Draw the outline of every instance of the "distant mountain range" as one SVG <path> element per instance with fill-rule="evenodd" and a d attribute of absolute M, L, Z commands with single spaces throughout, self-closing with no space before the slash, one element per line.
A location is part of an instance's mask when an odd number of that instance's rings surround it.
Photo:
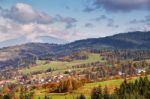
<path fill-rule="evenodd" d="M 68 42 L 62 39 L 54 38 L 56 37 L 46 36 L 38 36 L 34 38 L 34 41 L 28 39 L 24 36 L 20 36 L 20 37 L 13 39 L 7 40 L 0 42 L 0 48 L 5 47 L 19 45 L 29 43 L 31 42 L 42 43 L 57 44 L 63 44 L 68 43 Z"/>
<path fill-rule="evenodd" d="M 150 49 L 150 32 L 144 32 L 134 31 L 136 32 L 122 33 L 116 35 L 100 38 L 94 38 L 90 39 L 80 40 L 66 44 L 48 44 L 49 42 L 49 37 L 38 37 L 37 40 L 41 40 L 44 42 L 48 42 L 48 43 L 30 43 L 19 45 L 14 46 L 10 47 L 7 47 L 0 49 L 0 67 L 7 66 L 15 66 L 19 64 L 20 65 L 19 63 L 23 61 L 24 64 L 21 65 L 25 65 L 24 66 L 31 63 L 34 63 L 36 58 L 41 59 L 49 59 L 56 58 L 71 54 L 74 52 L 81 50 L 94 49 L 113 48 L 113 49 L 117 48 L 118 49 L 131 49 L 136 48 L 134 49 L 139 49 L 143 48 Z M 54 38 L 53 42 L 54 41 L 58 43 L 57 41 L 61 41 Z M 15 39 L 14 42 L 11 42 L 15 44 Z"/>

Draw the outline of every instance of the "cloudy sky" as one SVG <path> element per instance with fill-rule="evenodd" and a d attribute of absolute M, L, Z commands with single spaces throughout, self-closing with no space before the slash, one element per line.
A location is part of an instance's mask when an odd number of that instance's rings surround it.
<path fill-rule="evenodd" d="M 124 32 L 133 31 L 149 31 L 150 21 L 150 0 L 0 0 L 0 42 L 2 41 L 24 37 L 31 41 L 34 41 L 36 37 L 41 36 L 50 36 L 63 39 L 68 41 L 72 41 L 80 39 L 99 37 L 102 37 Z"/>

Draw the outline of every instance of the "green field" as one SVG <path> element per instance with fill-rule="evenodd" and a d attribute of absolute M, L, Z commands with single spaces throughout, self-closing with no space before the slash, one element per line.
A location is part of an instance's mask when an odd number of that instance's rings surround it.
<path fill-rule="evenodd" d="M 88 83 L 86 84 L 82 87 L 77 90 L 76 90 L 71 93 L 65 93 L 59 94 L 55 93 L 51 93 L 47 94 L 49 93 L 45 94 L 49 96 L 53 99 L 76 99 L 75 97 L 79 96 L 81 93 L 85 94 L 87 98 L 88 99 L 90 98 L 90 95 L 91 91 L 93 88 L 98 86 L 101 85 L 103 89 L 106 85 L 108 87 L 110 91 L 114 91 L 114 88 L 121 86 L 119 85 L 125 80 L 121 79 L 117 79 L 115 80 L 110 80 L 99 82 Z M 35 99 L 39 99 L 38 98 L 40 95 L 41 99 L 44 97 L 45 93 L 42 91 L 43 92 L 38 91 L 36 95 Z M 129 80 L 128 81 L 132 82 L 136 80 L 138 77 L 133 77 Z M 148 77 L 150 80 L 150 75 Z"/>
<path fill-rule="evenodd" d="M 46 95 L 50 96 L 53 99 L 76 99 L 76 97 L 82 93 L 86 95 L 87 99 L 91 96 L 90 95 L 92 88 L 96 87 L 100 85 L 101 85 L 103 89 L 106 85 L 110 90 L 110 92 L 112 91 L 113 93 L 114 88 L 119 87 L 119 85 L 125 80 L 121 79 L 118 79 L 114 80 L 110 80 L 98 82 L 88 83 L 86 84 L 82 87 L 77 90 L 76 90 L 71 93 L 65 93 L 61 94 L 55 93 L 48 93 L 43 90 L 35 90 L 35 97 L 36 95 L 35 99 L 39 99 L 37 98 L 41 97 L 41 99 Z M 102 59 L 99 54 L 91 54 L 93 53 L 89 54 L 89 58 L 85 60 L 75 60 L 70 62 L 54 61 L 50 61 L 50 63 L 46 64 L 45 65 L 45 61 L 38 60 L 36 66 L 32 66 L 29 68 L 25 68 L 21 70 L 20 71 L 24 74 L 26 74 L 37 71 L 45 71 L 49 68 L 52 68 L 56 70 L 55 73 L 59 73 L 58 72 L 62 73 L 66 70 L 68 69 L 72 69 L 72 66 L 76 65 L 89 63 L 98 61 L 101 62 L 106 62 L 103 60 Z M 136 78 L 137 80 L 137 77 L 134 77 L 127 81 L 135 81 Z M 74 70 L 79 71 L 85 68 L 78 68 Z M 46 74 L 44 73 L 40 75 L 46 76 Z M 150 79 L 150 76 L 148 76 L 149 77 Z"/>
<path fill-rule="evenodd" d="M 37 71 L 45 71 L 49 68 L 55 69 L 57 73 L 58 72 L 62 72 L 68 69 L 72 69 L 72 66 L 76 65 L 89 63 L 98 61 L 103 62 L 104 62 L 101 58 L 99 54 L 91 54 L 93 53 L 89 54 L 89 58 L 85 60 L 76 60 L 69 62 L 55 61 L 49 61 L 51 62 L 47 64 L 43 64 L 46 62 L 44 61 L 37 60 L 39 61 L 37 61 L 37 65 L 36 66 L 32 66 L 29 68 L 24 68 L 21 70 L 20 71 L 24 74 L 26 74 Z"/>

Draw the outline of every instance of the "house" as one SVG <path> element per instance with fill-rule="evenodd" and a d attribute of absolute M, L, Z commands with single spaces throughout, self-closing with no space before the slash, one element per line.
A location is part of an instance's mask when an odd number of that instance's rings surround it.
<path fill-rule="evenodd" d="M 143 69 L 138 69 L 136 70 L 138 74 L 147 72 Z"/>
<path fill-rule="evenodd" d="M 119 70 L 118 75 L 120 75 L 121 76 L 125 74 L 126 73 L 124 73 L 120 71 Z"/>
<path fill-rule="evenodd" d="M 6 84 L 10 82 L 7 80 L 2 80 L 4 81 L 0 81 L 0 87 L 2 87 Z"/>

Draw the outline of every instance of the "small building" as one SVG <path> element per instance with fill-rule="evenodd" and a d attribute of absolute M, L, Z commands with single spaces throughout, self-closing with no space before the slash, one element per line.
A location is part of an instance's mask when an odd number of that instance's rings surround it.
<path fill-rule="evenodd" d="M 144 73 L 147 72 L 143 69 L 137 69 L 137 73 L 140 74 L 140 73 Z"/>

